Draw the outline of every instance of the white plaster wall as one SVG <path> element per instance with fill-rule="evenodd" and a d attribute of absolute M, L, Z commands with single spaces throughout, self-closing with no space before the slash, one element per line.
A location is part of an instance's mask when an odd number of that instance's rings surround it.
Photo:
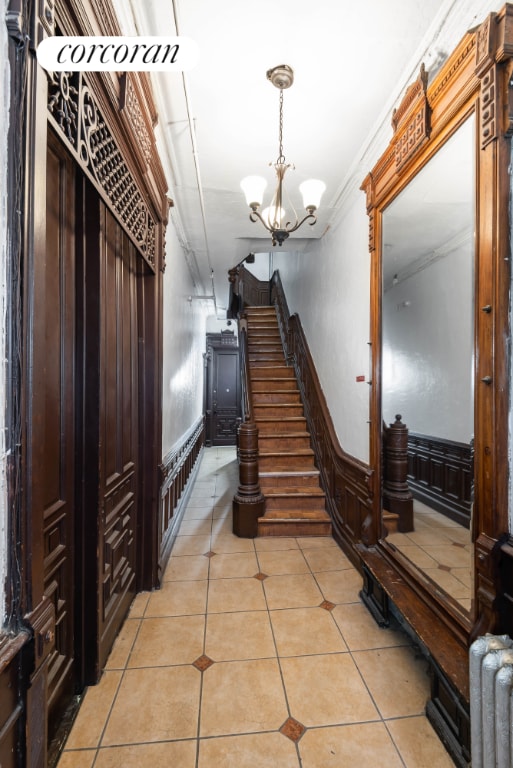
<path fill-rule="evenodd" d="M 203 413 L 203 353 L 205 349 L 206 319 L 212 308 L 211 302 L 200 300 L 189 301 L 189 297 L 195 293 L 191 276 L 172 222 L 169 223 L 166 238 L 166 270 L 164 274 L 163 323 L 163 402 L 162 455 L 165 456 L 182 438 Z"/>
<path fill-rule="evenodd" d="M 279 270 L 291 314 L 297 312 L 301 320 L 340 444 L 346 452 L 364 461 L 368 461 L 369 367 L 369 300 L 370 258 L 368 248 L 368 225 L 364 194 L 357 191 L 337 227 L 326 234 L 322 240 L 314 241 L 306 253 L 273 252 L 273 267 Z M 356 377 L 364 375 L 365 382 L 357 382 Z"/>
<path fill-rule="evenodd" d="M 383 357 L 382 396 L 383 418 L 387 424 L 395 421 L 395 414 L 400 414 L 411 431 L 466 443 L 473 437 L 473 259 L 470 244 L 466 244 L 386 291 L 383 297 Z"/>
<path fill-rule="evenodd" d="M 269 274 L 270 268 L 270 254 L 268 253 L 256 253 L 254 263 L 252 264 L 245 263 L 244 265 L 246 269 L 254 275 L 257 279 L 262 281 L 269 280 L 272 275 Z"/>
<path fill-rule="evenodd" d="M 7 237 L 7 136 L 9 117 L 9 92 L 10 76 L 9 67 L 6 55 L 0 55 L 0 353 L 2 361 L 0 368 L 0 403 L 6 403 L 6 365 L 5 361 L 6 353 L 5 347 L 6 339 L 6 257 L 8 244 Z M 5 592 L 8 512 L 7 503 L 6 464 L 6 426 L 4 409 L 0 416 L 0 597 L 1 623 L 5 624 Z M 5 23 L 0 23 L 0 51 L 7 51 L 8 44 Z M 4 20 L 7 9 L 7 0 L 0 0 L 1 15 Z"/>

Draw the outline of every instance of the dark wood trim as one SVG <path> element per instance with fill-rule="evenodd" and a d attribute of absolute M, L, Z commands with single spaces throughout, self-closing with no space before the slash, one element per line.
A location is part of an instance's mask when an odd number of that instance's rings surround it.
<path fill-rule="evenodd" d="M 410 432 L 408 438 L 408 484 L 412 492 L 413 496 L 467 528 L 470 528 L 472 507 L 473 475 L 473 454 L 472 445 L 435 437 Z"/>
<path fill-rule="evenodd" d="M 260 280 L 242 265 L 239 272 L 239 290 L 242 302 L 242 308 L 249 306 L 268 306 L 270 302 L 270 284 L 269 280 Z"/>
<path fill-rule="evenodd" d="M 27 684 L 25 677 L 26 658 L 30 653 L 32 644 L 29 632 L 23 631 L 13 635 L 0 635 L 0 765 L 4 768 L 17 768 L 25 764 L 25 714 L 26 710 L 25 699 L 25 688 Z"/>
<path fill-rule="evenodd" d="M 159 529 L 158 533 L 159 549 L 158 573 L 160 582 L 172 549 L 195 475 L 199 467 L 199 459 L 203 450 L 205 431 L 204 419 L 202 416 L 191 428 L 182 439 L 162 460 L 160 467 L 160 480 Z"/>
<path fill-rule="evenodd" d="M 359 542 L 369 543 L 368 530 L 372 507 L 372 472 L 367 465 L 346 453 L 340 446 L 301 323 L 297 314 L 290 315 L 279 273 L 275 272 L 272 279 L 272 297 L 277 309 L 278 321 L 287 360 L 294 366 L 318 468 L 320 470 L 322 487 L 326 494 L 327 507 L 332 519 L 333 531 L 337 540 L 356 566 L 360 567 L 360 558 L 355 549 Z"/>

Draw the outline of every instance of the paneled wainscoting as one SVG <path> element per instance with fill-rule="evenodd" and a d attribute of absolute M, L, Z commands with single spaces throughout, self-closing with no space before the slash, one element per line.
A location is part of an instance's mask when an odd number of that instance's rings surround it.
<path fill-rule="evenodd" d="M 473 484 L 473 454 L 472 445 L 410 432 L 408 438 L 408 484 L 415 498 L 416 498 L 467 528 L 470 528 Z"/>

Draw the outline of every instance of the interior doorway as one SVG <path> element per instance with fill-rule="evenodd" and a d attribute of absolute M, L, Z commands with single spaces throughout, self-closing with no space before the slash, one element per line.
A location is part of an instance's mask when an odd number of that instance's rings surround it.
<path fill-rule="evenodd" d="M 232 446 L 236 444 L 237 430 L 240 418 L 241 406 L 240 371 L 238 341 L 233 331 L 226 330 L 218 334 L 207 334 L 206 373 L 206 446 Z"/>

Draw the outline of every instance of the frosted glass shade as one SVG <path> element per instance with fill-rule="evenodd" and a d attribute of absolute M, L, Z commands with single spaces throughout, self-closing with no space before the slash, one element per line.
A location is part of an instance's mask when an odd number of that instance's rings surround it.
<path fill-rule="evenodd" d="M 325 183 L 320 180 L 315 179 L 311 179 L 303 182 L 299 187 L 301 193 L 303 198 L 303 204 L 306 210 L 309 208 L 318 209 L 322 195 L 326 188 Z"/>
<path fill-rule="evenodd" d="M 285 211 L 282 207 L 278 208 L 274 205 L 271 205 L 263 210 L 261 214 L 264 222 L 268 223 L 271 228 L 281 228 L 283 219 L 285 216 Z"/>
<path fill-rule="evenodd" d="M 258 176 L 247 176 L 239 183 L 245 195 L 247 204 L 250 207 L 257 207 L 261 205 L 263 200 L 264 191 L 267 185 L 267 182 L 265 178 Z"/>

